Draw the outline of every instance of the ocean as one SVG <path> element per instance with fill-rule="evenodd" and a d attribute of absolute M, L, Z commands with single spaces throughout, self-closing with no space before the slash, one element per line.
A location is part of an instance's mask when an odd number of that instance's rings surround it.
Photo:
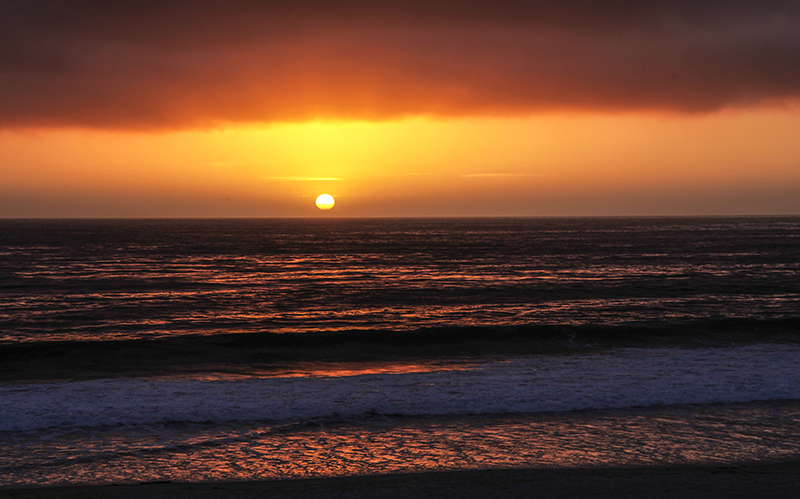
<path fill-rule="evenodd" d="M 730 464 L 800 459 L 800 217 L 726 218 L 225 219 L 193 220 L 0 220 L 0 487 L 188 481 L 196 482 L 380 474 L 422 471 L 531 467 L 619 467 Z"/>

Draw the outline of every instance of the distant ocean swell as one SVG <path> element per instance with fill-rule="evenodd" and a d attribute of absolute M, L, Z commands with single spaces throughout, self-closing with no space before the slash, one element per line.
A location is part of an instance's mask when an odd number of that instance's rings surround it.
<path fill-rule="evenodd" d="M 719 318 L 768 320 L 800 317 L 800 219 L 795 217 L 723 219 L 452 219 L 408 220 L 128 220 L 0 221 L 0 342 L 153 338 L 265 331 L 283 333 L 361 330 L 389 331 L 478 326 L 584 325 L 690 321 Z"/>

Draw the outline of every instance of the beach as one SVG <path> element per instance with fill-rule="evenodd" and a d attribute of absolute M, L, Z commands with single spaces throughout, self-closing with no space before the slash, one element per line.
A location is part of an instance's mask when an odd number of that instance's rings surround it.
<path fill-rule="evenodd" d="M 782 463 L 712 467 L 660 467 L 621 469 L 617 468 L 478 470 L 291 480 L 201 483 L 148 483 L 129 485 L 82 486 L 48 488 L 0 489 L 1 498 L 48 499 L 93 498 L 125 499 L 146 498 L 150 499 L 249 498 L 316 498 L 323 499 L 346 498 L 380 499 L 428 498 L 555 498 L 559 497 L 582 498 L 704 498 L 795 498 L 800 484 L 800 461 Z"/>

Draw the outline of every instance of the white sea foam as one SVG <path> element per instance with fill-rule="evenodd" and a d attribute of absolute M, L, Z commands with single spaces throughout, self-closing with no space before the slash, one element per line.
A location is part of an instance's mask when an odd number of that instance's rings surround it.
<path fill-rule="evenodd" d="M 766 344 L 743 347 L 688 349 L 647 349 L 625 348 L 589 355 L 539 356 L 481 364 L 469 370 L 398 374 L 373 374 L 342 377 L 288 378 L 254 378 L 234 380 L 182 380 L 114 379 L 87 381 L 0 385 L 0 431 L 19 431 L 58 427 L 143 424 L 175 421 L 188 422 L 265 421 L 288 422 L 330 418 L 356 418 L 369 413 L 396 415 L 448 415 L 514 413 L 616 408 L 658 405 L 723 403 L 800 398 L 800 345 Z"/>

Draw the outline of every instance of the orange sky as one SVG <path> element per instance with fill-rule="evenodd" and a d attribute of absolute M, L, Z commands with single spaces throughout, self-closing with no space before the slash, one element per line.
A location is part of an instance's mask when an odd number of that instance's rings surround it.
<path fill-rule="evenodd" d="M 800 214 L 800 9 L 791 2 L 537 2 L 296 2 L 289 6 L 267 2 L 141 2 L 39 1 L 4 1 L 0 13 L 0 217 L 373 216 Z M 314 198 L 324 191 L 337 197 L 336 208 L 323 214 L 314 207 Z"/>

